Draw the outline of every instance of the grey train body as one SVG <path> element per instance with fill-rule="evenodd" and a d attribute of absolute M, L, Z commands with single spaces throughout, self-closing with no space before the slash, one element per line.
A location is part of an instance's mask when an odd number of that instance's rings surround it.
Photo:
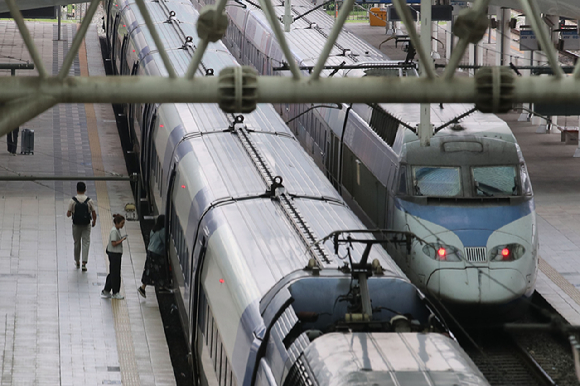
<path fill-rule="evenodd" d="M 154 213 L 166 213 L 167 245 L 179 309 L 196 381 L 203 385 L 387 385 L 398 384 L 431 385 L 488 385 L 483 376 L 451 337 L 420 291 L 413 285 L 383 249 L 373 248 L 368 259 L 376 263 L 367 285 L 372 302 L 371 320 L 357 319 L 360 288 L 343 259 L 348 255 L 359 262 L 365 247 L 355 244 L 349 250 L 341 246 L 336 255 L 330 239 L 322 243 L 314 259 L 308 249 L 308 238 L 319 240 L 336 230 L 366 229 L 304 150 L 272 105 L 259 105 L 253 113 L 240 116 L 227 115 L 214 104 L 125 105 L 130 140 L 139 158 L 144 191 Z M 107 42 L 115 75 L 167 76 L 163 63 L 134 0 L 105 0 Z M 170 0 L 145 2 L 177 75 L 184 75 L 198 41 L 195 25 L 198 13 L 191 3 Z M 209 76 L 237 63 L 221 42 L 209 44 L 197 76 Z"/>
<path fill-rule="evenodd" d="M 302 145 L 366 226 L 411 231 L 426 242 L 415 242 L 411 253 L 392 245 L 387 249 L 412 282 L 425 292 L 466 314 L 510 319 L 520 316 L 534 291 L 538 264 L 538 237 L 533 196 L 524 160 L 514 137 L 506 123 L 494 115 L 474 112 L 460 120 L 460 125 L 449 125 L 435 134 L 429 147 L 421 147 L 414 129 L 419 122 L 417 105 L 293 105 L 286 104 L 275 106 Z M 253 66 L 261 73 L 289 76 L 289 70 L 278 70 L 286 61 L 263 12 L 247 2 L 245 7 L 228 7 L 229 26 L 223 41 L 240 63 Z M 368 66 L 360 69 L 323 70 L 322 76 L 418 76 L 415 67 L 390 61 L 380 52 L 348 31 L 343 29 L 325 65 Z M 320 9 L 293 22 L 290 32 L 284 35 L 299 66 L 314 66 L 332 28 L 333 19 Z M 466 104 L 431 106 L 431 122 L 436 129 L 474 107 Z M 451 167 L 457 189 L 419 192 L 415 186 L 446 175 Z M 313 5 L 308 0 L 293 0 L 292 7 L 294 18 L 309 11 Z M 490 187 L 489 176 L 497 172 L 506 188 Z M 282 1 L 274 1 L 278 17 L 285 13 Z M 399 65 L 389 68 L 368 68 L 373 65 Z M 435 250 L 445 254 L 446 261 L 434 255 Z M 452 182 L 439 181 L 442 186 Z"/>

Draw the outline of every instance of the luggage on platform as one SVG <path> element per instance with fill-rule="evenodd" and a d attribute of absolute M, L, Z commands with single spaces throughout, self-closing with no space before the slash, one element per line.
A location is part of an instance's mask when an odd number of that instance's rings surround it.
<path fill-rule="evenodd" d="M 21 150 L 21 154 L 34 154 L 34 130 L 27 129 L 23 129 L 22 134 Z"/>

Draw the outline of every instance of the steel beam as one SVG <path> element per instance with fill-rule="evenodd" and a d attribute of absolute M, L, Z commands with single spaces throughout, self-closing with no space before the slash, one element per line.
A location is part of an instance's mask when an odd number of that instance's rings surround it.
<path fill-rule="evenodd" d="M 37 95 L 30 94 L 30 96 L 24 99 L 19 99 L 15 100 L 11 99 L 6 100 L 4 105 L 0 109 L 0 137 L 5 135 L 19 126 L 25 123 L 57 104 L 57 101 L 51 97 L 41 95 L 35 94 Z M 17 77 L 8 77 L 11 79 L 17 79 Z M 37 77 L 33 77 L 36 79 L 41 79 Z"/>
<path fill-rule="evenodd" d="M 532 26 L 541 46 L 541 50 L 545 53 L 547 57 L 555 77 L 562 78 L 564 74 L 560 66 L 557 53 L 552 43 L 551 38 L 541 18 L 541 14 L 539 11 L 535 0 L 522 0 L 521 4 L 527 17 L 530 19 Z"/>
<path fill-rule="evenodd" d="M 161 57 L 167 72 L 170 78 L 175 78 L 177 77 L 172 64 L 169 58 L 161 40 L 158 34 L 154 24 L 146 7 L 143 0 L 136 0 L 137 5 L 142 16 L 145 22 L 154 41 L 158 51 Z"/>
<path fill-rule="evenodd" d="M 22 37 L 26 45 L 34 63 L 35 64 L 41 78 L 47 77 L 48 75 L 45 69 L 41 58 L 36 47 L 28 29 L 27 28 L 24 22 L 23 16 L 15 3 L 15 0 L 6 0 L 6 4 L 7 4 L 10 11 L 12 17 L 15 21 Z"/>
<path fill-rule="evenodd" d="M 443 76 L 445 79 L 449 80 L 453 78 L 456 70 L 465 53 L 466 49 L 468 48 L 470 41 L 470 35 L 461 36 L 457 44 L 454 48 Z M 474 17 L 479 16 L 481 17 L 487 13 L 487 8 L 490 0 L 480 0 L 475 2 L 473 8 L 469 11 Z"/>
<path fill-rule="evenodd" d="M 209 41 L 205 39 L 201 39 L 195 51 L 191 61 L 184 77 L 189 80 L 193 79 L 198 69 L 202 59 L 203 55 L 208 47 Z"/>
<path fill-rule="evenodd" d="M 141 76 L 91 77 L 68 77 L 61 81 L 55 77 L 47 78 L 17 76 L 19 77 L 0 77 L 0 103 L 13 102 L 24 112 L 28 108 L 36 109 L 58 103 L 214 103 L 220 102 L 219 77 L 200 77 L 190 81 L 181 78 L 173 79 L 162 77 Z M 288 77 L 258 76 L 257 81 L 257 103 L 474 103 L 480 98 L 474 78 L 433 79 L 405 77 L 321 78 L 316 81 L 310 81 L 305 77 L 298 81 Z M 514 80 L 513 103 L 560 102 L 580 100 L 580 81 L 570 77 L 558 79 L 554 77 L 518 77 Z M 6 104 L 0 111 L 0 122 L 11 113 Z"/>
<path fill-rule="evenodd" d="M 580 80 L 580 60 L 579 60 L 574 69 L 573 75 L 575 78 Z"/>
<path fill-rule="evenodd" d="M 201 61 L 210 41 L 210 36 L 205 37 L 201 38 L 186 72 L 185 77 L 187 79 L 193 79 Z M 227 0 L 219 0 L 216 5 L 216 9 L 214 14 L 213 23 L 214 24 L 213 29 L 214 29 L 213 33 L 217 33 L 215 31 L 219 16 L 223 13 Z M 198 36 L 203 36 L 199 32 L 200 25 L 199 24 L 199 18 L 198 21 Z M 219 36 L 220 39 L 222 36 Z"/>
<path fill-rule="evenodd" d="M 100 0 L 92 0 L 91 4 L 86 14 L 66 56 L 64 60 L 60 71 L 58 75 L 59 78 L 62 79 L 66 77 L 74 60 L 78 52 L 80 46 L 84 38 L 89 26 L 92 21 L 93 16 L 100 3 Z"/>
<path fill-rule="evenodd" d="M 302 77 L 297 65 L 292 55 L 291 51 L 285 38 L 284 33 L 276 16 L 274 9 L 270 0 L 259 0 L 260 5 L 272 28 L 278 41 L 290 68 L 293 78 L 297 80 Z"/>
<path fill-rule="evenodd" d="M 333 47 L 340 33 L 345 22 L 353 7 L 354 0 L 345 0 L 339 12 L 338 17 L 334 24 L 332 29 L 320 55 L 312 73 L 310 77 L 310 81 L 316 81 L 319 77 L 323 67 L 324 66 Z"/>
<path fill-rule="evenodd" d="M 423 63 L 423 68 L 427 77 L 431 79 L 435 78 L 436 76 L 432 59 L 421 42 L 419 37 L 415 29 L 415 24 L 411 14 L 406 4 L 403 0 L 393 0 L 393 3 L 396 9 L 407 29 L 407 32 L 420 58 L 421 63 Z"/>

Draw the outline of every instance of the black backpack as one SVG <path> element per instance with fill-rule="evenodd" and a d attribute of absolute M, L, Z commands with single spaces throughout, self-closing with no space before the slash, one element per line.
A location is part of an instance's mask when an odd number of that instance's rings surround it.
<path fill-rule="evenodd" d="M 88 225 L 91 221 L 91 214 L 89 211 L 88 201 L 91 199 L 87 198 L 83 203 L 79 202 L 76 197 L 71 198 L 75 201 L 75 209 L 72 215 L 73 224 L 78 225 Z"/>

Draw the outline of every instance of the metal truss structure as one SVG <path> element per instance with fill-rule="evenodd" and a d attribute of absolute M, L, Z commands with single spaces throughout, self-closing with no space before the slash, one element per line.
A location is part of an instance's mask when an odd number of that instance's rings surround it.
<path fill-rule="evenodd" d="M 224 11 L 227 0 L 218 0 L 217 4 L 202 9 L 197 27 L 201 42 L 197 48 L 185 76 L 177 77 L 149 14 L 142 0 L 137 0 L 137 4 L 154 39 L 167 71 L 168 77 L 125 76 L 105 77 L 72 77 L 67 75 L 100 1 L 92 0 L 58 75 L 49 76 L 14 0 L 5 0 L 11 12 L 39 74 L 37 77 L 0 77 L 0 137 L 58 103 L 219 103 L 225 112 L 250 112 L 259 103 L 473 103 L 483 112 L 505 112 L 515 103 L 568 102 L 580 100 L 580 63 L 576 66 L 572 75 L 566 76 L 557 61 L 557 54 L 537 7 L 536 0 L 522 0 L 521 5 L 532 22 L 533 28 L 548 58 L 553 75 L 548 77 L 516 77 L 508 67 L 484 67 L 472 78 L 456 77 L 455 72 L 469 44 L 482 40 L 488 24 L 487 15 L 488 0 L 478 0 L 458 16 L 453 32 L 459 39 L 444 73 L 438 77 L 429 55 L 429 48 L 421 43 L 405 0 L 392 0 L 402 18 L 425 69 L 419 78 L 368 77 L 364 78 L 320 78 L 321 71 L 355 0 L 345 0 L 327 42 L 311 74 L 305 75 L 293 60 L 280 23 L 269 0 L 259 0 L 261 7 L 266 14 L 287 59 L 291 73 L 291 77 L 271 76 L 259 76 L 250 67 L 234 67 L 223 70 L 217 77 L 194 77 L 202 57 L 209 43 L 219 40 L 225 32 L 228 23 Z"/>

